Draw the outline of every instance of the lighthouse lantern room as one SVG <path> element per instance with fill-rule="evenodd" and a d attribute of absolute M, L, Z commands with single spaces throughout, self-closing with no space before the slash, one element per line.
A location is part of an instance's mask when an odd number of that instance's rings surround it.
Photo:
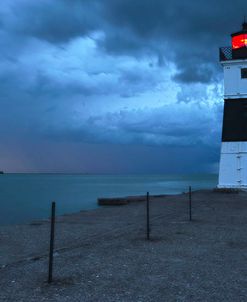
<path fill-rule="evenodd" d="M 220 160 L 218 188 L 247 188 L 247 23 L 243 22 L 242 30 L 231 35 L 232 39 L 232 45 L 229 47 L 224 47 L 220 48 L 220 62 L 224 70 L 224 111 L 222 133 L 222 140 Z"/>

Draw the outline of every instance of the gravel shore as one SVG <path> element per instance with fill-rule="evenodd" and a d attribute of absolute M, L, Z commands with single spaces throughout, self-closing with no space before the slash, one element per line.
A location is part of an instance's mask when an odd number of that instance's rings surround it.
<path fill-rule="evenodd" d="M 86 301 L 112 302 L 121 301 L 163 301 L 247 301 L 247 192 L 221 193 L 208 190 L 203 190 L 192 193 L 192 222 L 189 221 L 188 194 L 151 198 L 150 204 L 151 240 L 145 240 L 145 203 L 140 201 L 121 206 L 109 206 L 90 211 L 84 211 L 75 214 L 60 216 L 56 220 L 54 270 L 54 283 L 47 285 L 49 236 L 49 220 L 36 221 L 25 225 L 0 226 L 0 301 L 9 302 L 13 301 L 24 302 L 57 301 L 61 302 Z"/>

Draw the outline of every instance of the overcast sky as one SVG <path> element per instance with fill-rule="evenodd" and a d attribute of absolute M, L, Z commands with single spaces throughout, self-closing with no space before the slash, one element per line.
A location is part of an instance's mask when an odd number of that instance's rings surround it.
<path fill-rule="evenodd" d="M 247 10 L 246 0 L 227 1 L 223 0 L 191 1 L 170 0 L 6 0 L 1 3 L 0 12 L 0 170 L 12 172 L 76 172 L 99 173 L 168 173 L 217 172 L 220 150 L 223 95 L 222 69 L 218 61 L 218 47 L 230 45 L 230 34 L 241 29 L 244 14 Z"/>

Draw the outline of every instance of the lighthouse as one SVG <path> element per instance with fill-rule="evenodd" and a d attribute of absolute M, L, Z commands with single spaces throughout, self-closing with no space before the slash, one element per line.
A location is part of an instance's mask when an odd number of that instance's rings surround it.
<path fill-rule="evenodd" d="M 220 159 L 218 188 L 247 188 L 247 24 L 245 21 L 242 26 L 242 30 L 231 35 L 231 47 L 220 47 L 220 62 L 224 71 L 224 109 L 222 133 L 222 139 Z"/>

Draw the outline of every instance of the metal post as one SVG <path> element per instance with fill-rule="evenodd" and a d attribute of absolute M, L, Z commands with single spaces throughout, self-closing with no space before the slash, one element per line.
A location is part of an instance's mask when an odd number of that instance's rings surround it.
<path fill-rule="evenodd" d="M 149 211 L 149 192 L 147 192 L 146 205 L 146 217 L 147 221 L 146 221 L 147 223 L 146 228 L 147 226 L 146 231 L 147 240 L 151 239 L 150 238 L 150 226 Z"/>
<path fill-rule="evenodd" d="M 54 202 L 52 202 L 51 213 L 51 221 L 50 238 L 50 242 L 49 259 L 49 270 L 48 279 L 48 283 L 50 283 L 52 282 L 53 272 L 53 256 L 54 244 L 54 240 L 55 222 L 55 213 L 56 203 Z"/>
<path fill-rule="evenodd" d="M 189 220 L 192 221 L 192 195 L 191 186 L 189 186 Z"/>

